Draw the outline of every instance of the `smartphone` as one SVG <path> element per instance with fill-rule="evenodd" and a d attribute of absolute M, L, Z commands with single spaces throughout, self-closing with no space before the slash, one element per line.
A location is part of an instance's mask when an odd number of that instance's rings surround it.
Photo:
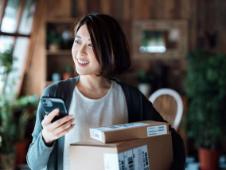
<path fill-rule="evenodd" d="M 46 97 L 42 97 L 41 99 L 41 103 L 44 109 L 45 114 L 48 114 L 53 110 L 57 108 L 58 108 L 60 113 L 58 114 L 60 115 L 55 116 L 53 120 L 51 121 L 53 122 L 67 115 L 68 114 L 67 111 L 65 104 L 63 100 L 59 98 Z"/>

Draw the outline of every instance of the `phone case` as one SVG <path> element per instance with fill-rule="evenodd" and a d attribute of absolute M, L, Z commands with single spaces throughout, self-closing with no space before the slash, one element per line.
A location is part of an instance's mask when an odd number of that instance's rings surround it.
<path fill-rule="evenodd" d="M 53 110 L 57 108 L 59 109 L 60 113 L 59 115 L 55 117 L 53 121 L 54 121 L 67 115 L 67 111 L 64 101 L 62 99 L 58 98 L 42 97 L 41 100 L 42 105 L 45 113 L 48 114 Z"/>

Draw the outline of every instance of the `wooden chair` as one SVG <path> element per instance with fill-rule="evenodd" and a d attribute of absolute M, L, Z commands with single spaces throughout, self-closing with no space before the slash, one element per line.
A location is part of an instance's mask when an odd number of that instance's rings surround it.
<path fill-rule="evenodd" d="M 163 88 L 156 91 L 152 94 L 150 95 L 149 99 L 153 104 L 154 108 L 160 113 L 163 118 L 171 124 L 171 126 L 177 130 L 180 124 L 182 118 L 184 106 L 183 108 L 183 102 L 181 97 L 179 94 L 179 93 L 172 89 L 167 88 Z"/>

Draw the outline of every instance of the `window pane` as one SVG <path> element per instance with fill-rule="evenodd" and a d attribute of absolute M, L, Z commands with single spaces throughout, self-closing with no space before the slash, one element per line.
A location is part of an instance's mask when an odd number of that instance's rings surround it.
<path fill-rule="evenodd" d="M 13 54 L 14 58 L 13 65 L 13 69 L 9 76 L 9 80 L 8 80 L 6 92 L 7 91 L 8 93 L 9 91 L 13 98 L 16 94 L 18 91 L 16 91 L 21 89 L 18 89 L 20 85 L 22 77 L 23 77 L 23 73 L 25 66 L 26 62 L 25 58 L 26 60 L 27 51 L 29 43 L 29 39 L 27 38 L 22 37 L 17 39 L 16 42 L 15 48 Z"/>
<path fill-rule="evenodd" d="M 14 38 L 9 36 L 0 36 L 0 52 L 3 52 L 11 48 L 13 44 L 14 40 Z"/>
<path fill-rule="evenodd" d="M 14 38 L 9 36 L 0 36 L 0 53 L 5 52 L 7 50 L 11 49 L 12 46 L 14 41 Z M 2 93 L 3 87 L 5 80 L 4 71 L 5 73 L 5 67 L 1 66 L 0 67 L 0 94 Z"/>
<path fill-rule="evenodd" d="M 5 13 L 3 17 L 1 28 L 2 33 L 3 32 L 14 33 L 16 29 L 16 23 L 17 25 L 16 20 L 17 20 L 16 18 L 19 4 L 19 0 L 8 0 L 7 7 L 6 5 Z"/>
<path fill-rule="evenodd" d="M 21 38 L 18 38 L 16 42 L 15 47 L 14 53 L 15 61 L 14 63 L 16 68 L 19 67 L 19 68 L 23 67 L 24 64 L 24 60 L 26 56 L 27 52 L 29 39 L 24 37 L 19 37 Z"/>
<path fill-rule="evenodd" d="M 33 0 L 27 0 L 25 6 L 22 16 L 22 18 L 19 29 L 19 32 L 23 34 L 29 34 L 31 33 L 32 25 L 33 17 L 35 9 L 35 1 Z"/>

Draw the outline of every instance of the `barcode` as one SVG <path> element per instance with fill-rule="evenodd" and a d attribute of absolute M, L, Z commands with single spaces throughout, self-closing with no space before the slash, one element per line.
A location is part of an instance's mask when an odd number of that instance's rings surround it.
<path fill-rule="evenodd" d="M 144 167 L 148 167 L 149 165 L 148 155 L 147 152 L 142 152 L 143 158 Z"/>
<path fill-rule="evenodd" d="M 128 170 L 134 170 L 134 162 L 133 157 L 128 157 L 128 161 L 127 159 L 128 163 Z"/>
<path fill-rule="evenodd" d="M 149 170 L 149 163 L 148 156 L 147 145 L 142 146 L 138 147 L 119 153 L 119 164 L 120 170 Z"/>
<path fill-rule="evenodd" d="M 105 160 L 105 170 L 149 170 L 150 166 L 148 151 L 148 149 L 147 145 L 144 145 L 142 146 L 130 149 L 126 151 L 122 152 L 118 154 L 107 154 L 104 156 Z M 117 169 L 116 167 L 117 164 Z"/>
<path fill-rule="evenodd" d="M 119 160 L 119 169 L 121 170 L 125 170 L 125 164 L 124 160 Z"/>

